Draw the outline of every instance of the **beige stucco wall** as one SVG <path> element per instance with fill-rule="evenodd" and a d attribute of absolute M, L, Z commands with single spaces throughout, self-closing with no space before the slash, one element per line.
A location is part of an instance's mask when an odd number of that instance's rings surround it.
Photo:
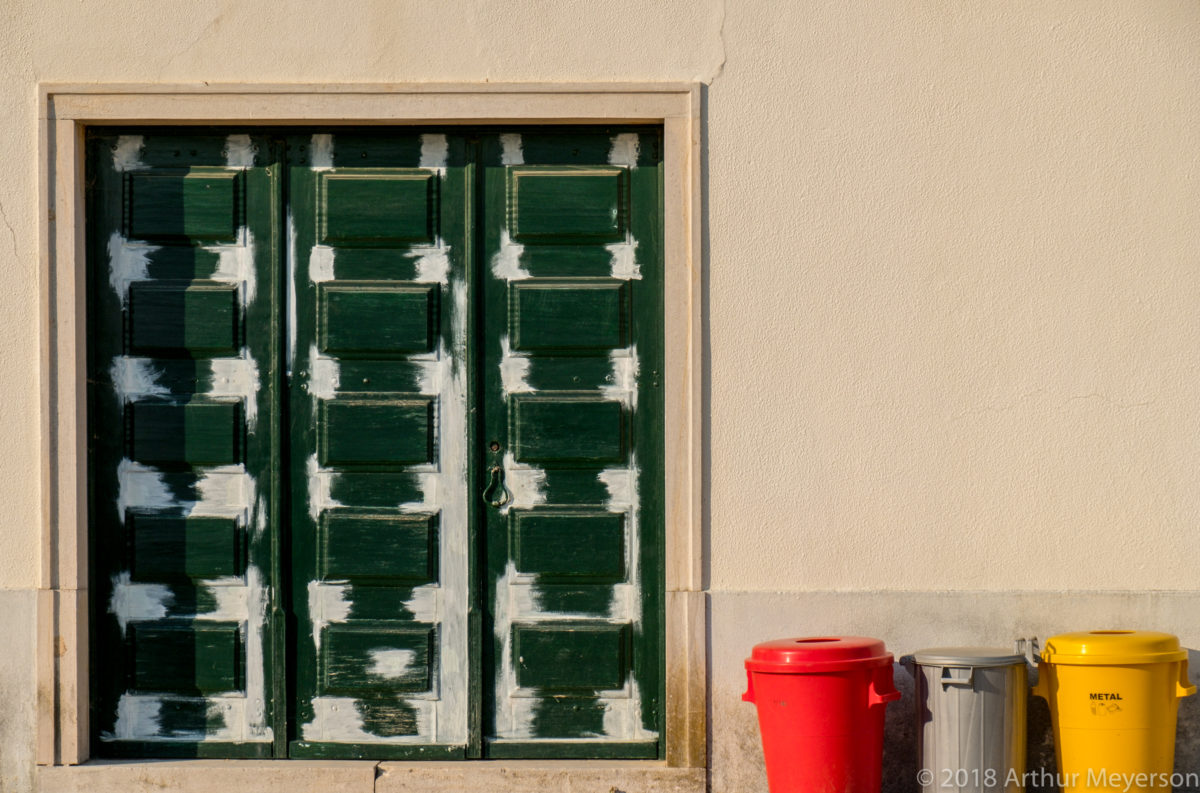
<path fill-rule="evenodd" d="M 744 646 L 775 633 L 854 628 L 901 644 L 938 639 L 930 626 L 904 630 L 904 607 L 932 608 L 894 590 L 994 590 L 996 597 L 938 599 L 938 624 L 956 624 L 953 641 L 1006 641 L 1012 631 L 1043 632 L 1068 628 L 1022 593 L 1061 590 L 1199 590 L 1195 550 L 1200 501 L 1200 4 L 1193 0 L 1034 0 L 1003 2 L 905 0 L 680 0 L 371 2 L 4 0 L 0 4 L 0 159 L 8 165 L 0 185 L 0 438 L 0 579 L 10 653 L 0 654 L 0 693 L 16 705 L 0 714 L 0 790 L 28 786 L 32 737 L 33 589 L 38 583 L 39 508 L 37 82 L 697 81 L 706 84 L 705 142 L 709 547 L 706 563 L 713 601 L 714 730 L 753 730 L 735 692 Z M 1071 618 L 1099 625 L 1117 617 L 1178 630 L 1190 647 L 1200 646 L 1200 626 L 1187 607 L 1142 595 L 1072 599 Z M 754 789 L 762 780 L 735 740 L 714 734 L 715 789 Z M 885 590 L 884 601 L 827 601 L 803 592 Z M 760 607 L 776 615 L 758 631 L 751 620 Z M 1018 614 L 996 623 L 985 616 L 999 607 Z"/>
<path fill-rule="evenodd" d="M 709 94 L 712 420 L 712 584 L 714 589 L 903 589 L 1195 588 L 1198 565 L 1193 549 L 1200 512 L 1200 268 L 1200 4 L 1191 2 L 1037 2 L 800 3 L 781 21 L 777 3 L 735 4 L 725 23 L 727 64 Z"/>

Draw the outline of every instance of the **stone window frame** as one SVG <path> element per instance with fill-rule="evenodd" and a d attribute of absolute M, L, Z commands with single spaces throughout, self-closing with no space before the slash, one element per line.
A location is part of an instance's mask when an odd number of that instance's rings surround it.
<path fill-rule="evenodd" d="M 38 788 L 58 790 L 143 790 L 169 783 L 188 790 L 247 785 L 296 793 L 310 789 L 383 790 L 391 778 L 406 790 L 480 783 L 501 789 L 514 784 L 595 781 L 643 790 L 703 791 L 706 774 L 707 653 L 706 596 L 702 586 L 701 482 L 702 454 L 700 87 L 689 83 L 533 84 L 168 85 L 40 84 L 38 93 L 40 372 L 41 402 L 41 527 L 36 649 Z M 661 761 L 467 761 L 452 763 L 270 760 L 89 762 L 87 449 L 84 146 L 86 129 L 93 125 L 220 125 L 307 126 L 334 123 L 345 126 L 638 124 L 661 125 L 664 139 L 665 385 L 665 589 L 666 757 Z"/>

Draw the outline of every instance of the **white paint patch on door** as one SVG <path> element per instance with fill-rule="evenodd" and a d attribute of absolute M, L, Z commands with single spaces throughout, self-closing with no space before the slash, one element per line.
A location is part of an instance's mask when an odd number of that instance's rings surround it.
<path fill-rule="evenodd" d="M 340 365 L 338 360 L 321 354 L 316 344 L 312 344 L 309 351 L 310 376 L 307 384 L 309 393 L 314 399 L 314 412 L 316 408 L 316 400 L 330 400 L 335 398 L 337 390 L 340 386 Z"/>
<path fill-rule="evenodd" d="M 416 272 L 414 280 L 418 282 L 448 284 L 451 265 L 449 257 L 449 249 L 439 236 L 433 245 L 427 246 L 414 246 L 404 255 L 415 259 Z"/>
<path fill-rule="evenodd" d="M 632 170 L 637 168 L 640 145 L 639 135 L 635 133 L 620 133 L 612 138 L 608 161 L 611 165 L 628 167 Z"/>
<path fill-rule="evenodd" d="M 612 243 L 605 246 L 610 255 L 610 270 L 612 278 L 623 280 L 640 280 L 642 276 L 636 258 L 637 241 L 630 238 L 624 242 Z"/>
<path fill-rule="evenodd" d="M 109 371 L 115 395 L 122 404 L 149 396 L 157 396 L 169 394 L 169 390 L 157 382 L 162 373 L 153 366 L 150 359 L 124 356 L 115 356 Z"/>
<path fill-rule="evenodd" d="M 132 583 L 130 571 L 124 571 L 111 577 L 112 591 L 108 610 L 116 619 L 124 636 L 128 622 L 161 620 L 165 617 L 174 601 L 175 595 L 167 585 L 153 583 Z"/>
<path fill-rule="evenodd" d="M 637 502 L 637 479 L 638 469 L 633 459 L 628 467 L 612 468 L 601 471 L 598 476 L 599 480 L 606 488 L 609 494 L 609 498 L 606 503 L 606 509 L 613 512 L 624 512 Z"/>
<path fill-rule="evenodd" d="M 177 742 L 181 741 L 212 742 L 244 741 L 251 740 L 264 742 L 272 740 L 271 729 L 266 727 L 257 732 L 246 727 L 252 720 L 247 718 L 248 706 L 254 704 L 242 695 L 222 695 L 207 697 L 187 698 L 183 701 L 202 703 L 205 707 L 207 719 L 213 726 L 202 729 L 182 729 L 166 730 L 161 723 L 161 709 L 164 704 L 178 698 L 155 695 L 125 693 L 120 698 L 117 708 L 117 718 L 112 732 L 105 732 L 100 735 L 102 741 L 131 740 L 154 742 Z"/>
<path fill-rule="evenodd" d="M 499 366 L 500 370 L 502 391 L 505 397 L 515 393 L 529 393 L 534 391 L 527 381 L 532 361 L 527 354 L 512 352 L 509 335 L 501 337 L 501 360 Z"/>
<path fill-rule="evenodd" d="M 450 376 L 450 363 L 438 352 L 436 358 L 422 360 L 413 356 L 408 359 L 415 364 L 415 386 L 421 395 L 434 396 L 440 395 L 442 385 Z"/>
<path fill-rule="evenodd" d="M 228 516 L 246 518 L 255 499 L 255 479 L 246 472 L 242 464 L 205 468 L 199 475 L 195 487 L 198 497 L 194 503 L 182 505 L 190 515 L 212 517 Z"/>
<path fill-rule="evenodd" d="M 609 613 L 615 618 L 627 618 L 636 626 L 640 626 L 642 619 L 642 591 L 640 577 L 640 503 L 638 489 L 640 470 L 637 465 L 636 456 L 631 453 L 629 467 L 604 469 L 597 477 L 610 493 L 605 507 L 610 512 L 625 514 L 627 585 L 623 587 L 615 587 Z"/>
<path fill-rule="evenodd" d="M 445 134 L 421 134 L 421 149 L 419 167 L 433 170 L 443 174 L 448 162 L 448 141 Z"/>
<path fill-rule="evenodd" d="M 537 711 L 541 703 L 541 698 L 530 696 L 513 696 L 508 700 L 507 713 L 508 732 L 499 734 L 498 737 L 520 740 L 535 741 L 537 737 L 534 732 L 534 725 Z"/>
<path fill-rule="evenodd" d="M 630 347 L 612 350 L 609 355 L 611 368 L 611 372 L 607 377 L 607 383 L 599 389 L 607 399 L 618 401 L 629 410 L 635 410 L 637 405 L 639 362 L 635 344 Z"/>
<path fill-rule="evenodd" d="M 287 352 L 287 377 L 290 381 L 294 364 L 298 340 L 297 305 L 297 284 L 296 280 L 297 264 L 297 231 L 292 213 L 289 210 L 286 221 L 287 246 L 286 253 L 288 337 Z"/>
<path fill-rule="evenodd" d="M 310 163 L 312 170 L 316 171 L 331 170 L 334 166 L 334 149 L 333 136 L 329 134 L 313 134 L 311 140 Z"/>
<path fill-rule="evenodd" d="M 142 150 L 144 146 L 144 137 L 140 135 L 120 135 L 112 150 L 114 171 L 123 172 L 144 170 L 150 167 L 141 161 Z"/>
<path fill-rule="evenodd" d="M 407 607 L 419 622 L 438 623 L 438 689 L 440 697 L 432 711 L 427 733 L 440 743 L 465 743 L 468 739 L 469 687 L 469 640 L 468 619 L 470 580 L 468 550 L 470 543 L 468 504 L 474 495 L 468 487 L 469 452 L 467 446 L 469 424 L 467 354 L 469 310 L 466 282 L 453 276 L 450 280 L 449 335 L 439 345 L 438 357 L 445 362 L 437 379 L 438 462 L 436 471 L 422 477 L 422 491 L 427 510 L 440 512 L 438 584 L 415 589 Z"/>
<path fill-rule="evenodd" d="M 439 513 L 441 501 L 439 494 L 440 481 L 442 477 L 437 472 L 420 472 L 412 474 L 416 479 L 418 488 L 422 493 L 422 501 L 400 503 L 399 507 L 400 511 L 409 514 L 423 514 L 432 517 Z"/>
<path fill-rule="evenodd" d="M 340 502 L 332 497 L 332 486 L 336 472 L 321 470 L 315 453 L 309 456 L 306 466 L 308 503 L 310 516 L 315 521 L 319 520 L 321 513 L 330 508 L 342 506 Z"/>
<path fill-rule="evenodd" d="M 239 357 L 214 358 L 210 361 L 211 373 L 209 384 L 204 395 L 215 398 L 235 398 L 243 400 L 246 421 L 248 429 L 253 432 L 256 427 L 258 395 L 261 386 L 257 363 L 251 356 L 248 348 L 243 348 Z"/>
<path fill-rule="evenodd" d="M 246 581 L 242 577 L 228 576 L 215 579 L 200 580 L 198 584 L 214 602 L 212 609 L 195 614 L 194 619 L 208 621 L 232 621 L 241 622 L 247 619 L 249 611 Z"/>
<path fill-rule="evenodd" d="M 311 581 L 308 585 L 308 604 L 315 649 L 320 650 L 323 630 L 327 624 L 345 622 L 349 616 L 352 605 L 349 595 L 351 590 L 350 585 L 344 581 Z"/>
<path fill-rule="evenodd" d="M 253 168 L 257 149 L 249 134 L 232 134 L 227 137 L 224 152 L 227 169 L 238 170 Z"/>
<path fill-rule="evenodd" d="M 166 511 L 187 516 L 240 518 L 244 524 L 255 497 L 255 482 L 241 464 L 201 469 L 194 482 L 196 500 L 190 501 L 176 497 L 168 486 L 163 471 L 123 458 L 117 467 L 118 487 L 117 510 L 122 523 L 129 508 Z"/>
<path fill-rule="evenodd" d="M 638 684 L 630 672 L 623 690 L 601 692 L 599 700 L 604 706 L 603 729 L 605 736 L 625 740 L 655 740 L 658 736 L 657 731 L 644 729 L 643 720 L 642 698 Z"/>
<path fill-rule="evenodd" d="M 495 592 L 494 635 L 500 646 L 495 688 L 495 726 L 497 738 L 528 739 L 533 738 L 533 711 L 528 708 L 521 708 L 515 696 L 519 689 L 513 655 L 512 626 L 514 619 L 513 587 L 519 576 L 514 562 L 510 559 L 507 563 L 504 574 L 497 579 Z"/>
<path fill-rule="evenodd" d="M 256 293 L 255 248 L 253 235 L 247 227 L 241 227 L 238 233 L 238 241 L 232 244 L 226 243 L 204 246 L 203 250 L 216 254 L 218 258 L 216 267 L 211 277 L 215 281 L 240 286 L 239 299 L 243 308 L 247 307 L 253 302 Z"/>
<path fill-rule="evenodd" d="M 504 483 L 511 495 L 510 501 L 498 509 L 502 515 L 507 515 L 511 509 L 527 509 L 546 502 L 545 485 L 546 473 L 543 469 L 516 462 L 512 452 L 505 452 L 503 467 L 505 479 Z"/>
<path fill-rule="evenodd" d="M 640 600 L 641 596 L 641 587 L 635 583 L 627 583 L 613 585 L 609 609 L 609 618 L 616 620 L 640 620 L 641 610 Z"/>
<path fill-rule="evenodd" d="M 252 565 L 246 571 L 246 691 L 244 718 L 246 734 L 249 739 L 272 740 L 274 730 L 269 726 L 266 707 L 267 693 L 265 662 L 265 635 L 268 603 L 270 594 L 258 568 Z"/>
<path fill-rule="evenodd" d="M 531 277 L 529 273 L 523 268 L 520 261 L 524 251 L 524 246 L 518 243 L 513 242 L 507 229 L 502 229 L 500 233 L 500 243 L 498 251 L 493 255 L 491 263 L 491 270 L 495 278 L 508 281 L 523 280 Z"/>
<path fill-rule="evenodd" d="M 400 680 L 410 673 L 415 656 L 415 652 L 409 649 L 387 648 L 376 648 L 368 652 L 369 661 L 367 670 L 369 674 L 389 680 Z"/>
<path fill-rule="evenodd" d="M 123 308 L 127 305 L 130 284 L 135 281 L 147 280 L 151 254 L 159 250 L 159 247 L 136 241 L 127 240 L 117 230 L 110 235 L 107 247 L 109 262 L 109 282 L 113 290 L 120 297 Z"/>
<path fill-rule="evenodd" d="M 524 164 L 522 136 L 520 134 L 510 133 L 500 135 L 500 141 L 502 150 L 501 157 L 501 164 L 507 166 Z"/>
<path fill-rule="evenodd" d="M 165 509 L 178 506 L 178 502 L 167 485 L 161 472 L 154 468 L 137 463 L 126 458 L 121 460 L 117 467 L 118 487 L 117 510 L 120 521 L 124 524 L 127 511 L 132 507 L 140 507 L 150 509 Z"/>
<path fill-rule="evenodd" d="M 409 599 L 405 601 L 405 609 L 411 613 L 414 622 L 436 624 L 442 616 L 442 610 L 440 605 L 442 586 L 435 584 L 428 584 L 414 588 Z"/>
<path fill-rule="evenodd" d="M 374 735 L 365 729 L 364 721 L 352 697 L 315 697 L 312 701 L 313 719 L 301 726 L 301 737 L 307 741 L 342 743 L 391 744 L 414 744 L 429 743 L 435 740 L 436 715 L 434 709 L 435 703 L 427 700 L 409 699 L 403 701 L 416 712 L 416 735 L 382 736 Z"/>
<path fill-rule="evenodd" d="M 202 730 L 176 730 L 171 737 L 176 740 L 215 741 L 239 741 L 248 739 L 245 723 L 245 715 L 247 711 L 247 703 L 245 699 L 231 696 L 216 696 L 206 698 L 206 719 L 211 726 L 207 726 Z M 271 737 L 268 729 L 266 737 Z"/>
<path fill-rule="evenodd" d="M 159 735 L 160 729 L 162 699 L 157 696 L 134 695 L 126 693 L 121 695 L 117 707 L 117 715 L 112 733 L 101 735 L 105 740 L 134 740 L 151 738 Z"/>
<path fill-rule="evenodd" d="M 313 246 L 310 251 L 308 267 L 309 280 L 313 283 L 321 283 L 335 280 L 335 248 L 319 244 Z"/>
<path fill-rule="evenodd" d="M 252 519 L 248 525 L 254 526 L 254 534 L 255 538 L 261 537 L 266 530 L 268 522 L 268 518 L 267 509 L 264 496 L 260 493 L 255 501 Z"/>

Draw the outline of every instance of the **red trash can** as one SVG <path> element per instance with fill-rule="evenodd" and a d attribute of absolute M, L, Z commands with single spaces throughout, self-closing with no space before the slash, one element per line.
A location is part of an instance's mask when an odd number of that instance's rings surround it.
<path fill-rule="evenodd" d="M 756 645 L 745 663 L 749 686 L 742 700 L 756 703 L 770 793 L 879 793 L 881 785 L 882 745 L 886 703 L 901 698 L 893 683 L 893 658 L 881 640 L 863 637 L 816 637 L 777 640 Z"/>

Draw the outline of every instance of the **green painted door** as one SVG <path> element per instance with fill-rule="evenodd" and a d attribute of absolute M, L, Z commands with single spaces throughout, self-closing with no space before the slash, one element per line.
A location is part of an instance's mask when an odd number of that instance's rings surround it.
<path fill-rule="evenodd" d="M 304 134 L 179 133 L 92 135 L 89 151 L 90 474 L 93 577 L 93 685 L 97 754 L 410 758 L 660 756 L 662 724 L 662 200 L 660 139 L 656 129 L 318 131 Z"/>
<path fill-rule="evenodd" d="M 471 172 L 466 141 L 462 136 L 392 132 L 320 134 L 289 138 L 288 240 L 296 312 L 288 343 L 291 378 L 291 461 L 297 724 L 292 756 L 465 757 L 469 741 L 471 572 L 473 541 L 470 520 L 477 504 L 470 491 L 469 450 L 470 308 L 467 264 L 470 258 Z"/>
<path fill-rule="evenodd" d="M 276 144 L 265 136 L 240 131 L 229 134 L 95 134 L 90 141 L 88 341 L 89 389 L 89 462 L 93 732 L 97 755 L 270 756 L 284 731 L 285 699 L 277 660 L 282 626 L 277 580 L 279 507 L 279 400 L 276 327 L 280 326 L 275 218 L 279 180 Z"/>
<path fill-rule="evenodd" d="M 486 510 L 488 633 L 485 691 L 487 756 L 656 757 L 659 751 L 661 687 L 660 559 L 662 516 L 662 276 L 659 136 L 636 132 L 563 135 L 534 131 L 488 137 L 483 143 L 483 380 L 482 400 L 488 477 L 497 479 Z"/>

